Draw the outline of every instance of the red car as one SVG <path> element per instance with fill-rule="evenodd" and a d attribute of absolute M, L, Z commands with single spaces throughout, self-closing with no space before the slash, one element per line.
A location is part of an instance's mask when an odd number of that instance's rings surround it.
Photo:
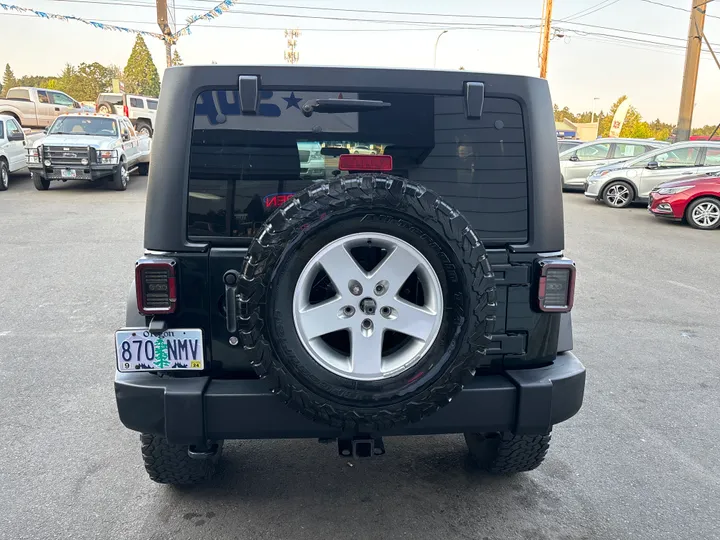
<path fill-rule="evenodd" d="M 709 230 L 718 228 L 720 224 L 720 171 L 708 174 L 667 182 L 659 185 L 651 191 L 649 197 L 648 210 L 655 216 L 677 221 L 686 220 L 693 228 Z"/>

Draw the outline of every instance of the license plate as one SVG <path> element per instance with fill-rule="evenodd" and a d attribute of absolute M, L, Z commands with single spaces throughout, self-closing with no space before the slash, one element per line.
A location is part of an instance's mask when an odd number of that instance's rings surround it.
<path fill-rule="evenodd" d="M 116 346 L 117 368 L 119 372 L 197 370 L 204 370 L 204 358 L 202 329 L 172 329 L 157 335 L 152 334 L 146 329 L 140 329 L 123 330 L 115 332 Z"/>
<path fill-rule="evenodd" d="M 64 178 L 76 178 L 77 176 L 77 171 L 73 169 L 63 169 L 61 172 L 61 177 Z"/>

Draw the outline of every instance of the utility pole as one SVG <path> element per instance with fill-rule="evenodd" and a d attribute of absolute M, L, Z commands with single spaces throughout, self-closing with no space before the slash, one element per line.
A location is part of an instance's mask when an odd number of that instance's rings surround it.
<path fill-rule="evenodd" d="M 156 0 L 157 23 L 162 33 L 165 37 L 164 42 L 165 42 L 166 62 L 167 67 L 172 67 L 172 32 L 169 23 L 167 0 Z"/>
<path fill-rule="evenodd" d="M 688 37 L 679 111 L 675 142 L 688 141 L 690 136 L 695 99 L 697 81 L 702 43 L 707 0 L 693 0 L 688 33 Z"/>
<path fill-rule="evenodd" d="M 547 74 L 548 57 L 549 49 L 549 44 L 551 36 L 552 9 L 553 5 L 553 0 L 544 0 L 543 9 L 543 14 L 539 50 L 539 56 L 540 78 L 546 78 Z"/>
<path fill-rule="evenodd" d="M 292 30 L 285 30 L 284 34 L 287 41 L 287 49 L 284 53 L 284 58 L 288 63 L 293 64 L 298 63 L 299 59 L 299 52 L 295 49 L 297 49 L 297 42 L 296 38 L 300 37 L 301 33 L 297 28 Z"/>

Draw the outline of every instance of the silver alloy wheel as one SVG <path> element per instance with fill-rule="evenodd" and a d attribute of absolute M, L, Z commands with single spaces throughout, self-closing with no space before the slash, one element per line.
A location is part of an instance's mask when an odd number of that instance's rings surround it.
<path fill-rule="evenodd" d="M 619 207 L 626 205 L 629 200 L 631 195 L 630 191 L 628 187 L 622 184 L 616 184 L 607 189 L 606 195 L 607 199 L 612 206 Z"/>
<path fill-rule="evenodd" d="M 139 133 L 142 134 L 149 136 L 150 136 L 150 129 L 148 126 L 142 125 L 138 130 Z"/>
<path fill-rule="evenodd" d="M 694 222 L 703 227 L 711 227 L 720 221 L 720 204 L 708 201 L 697 205 L 692 211 L 692 218 Z"/>
<path fill-rule="evenodd" d="M 2 166 L 1 168 L 0 166 L 0 184 L 1 184 L 3 188 L 7 188 L 9 183 L 9 175 L 8 171 L 6 167 Z"/>
<path fill-rule="evenodd" d="M 121 164 L 121 182 L 123 186 L 127 185 L 129 181 L 129 175 L 130 177 L 127 167 L 123 164 Z"/>
<path fill-rule="evenodd" d="M 413 367 L 428 351 L 436 339 L 442 322 L 443 310 L 443 296 L 439 278 L 429 262 L 415 247 L 400 239 L 390 235 L 372 232 L 352 234 L 335 240 L 316 253 L 305 266 L 298 279 L 293 295 L 293 317 L 297 333 L 304 347 L 317 363 L 338 376 L 359 381 L 375 381 L 395 376 Z M 387 253 L 372 271 L 364 270 L 351 253 L 351 248 L 368 246 L 385 249 Z M 335 290 L 335 296 L 317 304 L 310 304 L 310 294 L 316 278 L 322 269 L 329 277 Z M 414 272 L 423 290 L 424 305 L 420 306 L 400 297 L 400 288 Z M 322 337 L 344 329 L 349 332 L 349 355 L 332 347 Z M 383 351 L 385 331 L 393 331 L 408 337 L 399 347 Z"/>

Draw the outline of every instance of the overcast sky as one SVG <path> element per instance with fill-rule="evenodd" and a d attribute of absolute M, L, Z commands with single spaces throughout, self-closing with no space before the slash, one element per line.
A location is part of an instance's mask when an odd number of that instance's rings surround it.
<path fill-rule="evenodd" d="M 282 28 L 299 28 L 303 35 L 297 40 L 301 64 L 432 68 L 435 41 L 442 29 L 472 25 L 495 25 L 491 28 L 455 29 L 440 37 L 437 53 L 438 68 L 537 75 L 538 29 L 543 0 L 517 0 L 501 2 L 494 0 L 300 0 L 253 0 L 241 4 L 210 23 L 202 22 L 192 26 L 192 35 L 181 38 L 177 47 L 185 63 L 282 64 L 286 43 Z M 646 120 L 676 122 L 684 59 L 683 49 L 688 30 L 690 0 L 554 0 L 553 26 L 564 33 L 551 41 L 548 77 L 555 103 L 575 110 L 591 110 L 595 96 L 597 110 L 608 108 L 619 95 L 627 94 Z M 66 62 L 113 63 L 124 67 L 135 36 L 96 29 L 80 23 L 45 20 L 34 15 L 22 16 L 9 15 L 0 8 L 0 64 L 10 63 L 16 75 L 59 73 Z M 156 32 L 154 0 L 0 0 L 4 3 Z M 706 52 L 701 63 L 693 126 L 720 123 L 720 71 Z M 220 0 L 175 0 L 175 15 L 180 28 L 189 15 L 203 13 Z M 707 35 L 720 54 L 720 0 L 708 4 Z M 146 39 L 161 74 L 165 63 L 163 43 L 152 38 Z M 428 13 L 433 15 L 390 14 L 386 11 Z M 346 10 L 377 10 L 372 14 Z"/>

